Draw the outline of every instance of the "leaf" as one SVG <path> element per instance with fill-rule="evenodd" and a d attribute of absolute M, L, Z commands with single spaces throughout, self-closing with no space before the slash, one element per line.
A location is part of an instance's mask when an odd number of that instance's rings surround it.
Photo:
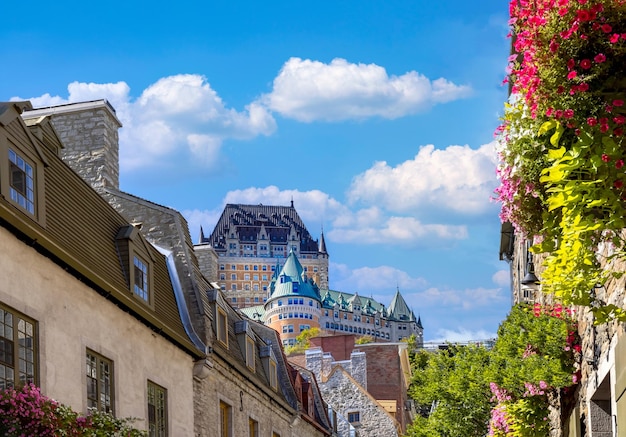
<path fill-rule="evenodd" d="M 549 120 L 551 121 L 544 122 L 540 128 L 538 132 L 539 136 L 545 134 L 555 128 L 559 124 L 558 122 L 554 120 Z"/>

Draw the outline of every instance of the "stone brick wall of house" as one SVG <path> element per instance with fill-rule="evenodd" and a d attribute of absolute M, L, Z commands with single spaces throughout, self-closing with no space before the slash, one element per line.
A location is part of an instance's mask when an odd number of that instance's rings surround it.
<path fill-rule="evenodd" d="M 351 334 L 349 335 L 323 336 L 311 338 L 310 343 L 311 347 L 318 347 L 330 354 L 337 360 L 347 360 L 354 349 L 354 347 L 356 336 Z"/>
<path fill-rule="evenodd" d="M 63 160 L 78 173 L 96 189 L 107 187 L 119 189 L 119 141 L 118 130 L 121 126 L 119 122 L 112 114 L 112 109 L 104 100 L 101 105 L 78 111 L 66 112 L 53 112 L 52 123 L 65 147 L 60 153 Z"/>
<path fill-rule="evenodd" d="M 358 412 L 360 417 L 360 422 L 354 425 L 357 430 L 359 437 L 378 437 L 383 436 L 390 437 L 398 435 L 395 422 L 392 417 L 388 414 L 364 392 L 354 389 L 353 383 L 339 372 L 333 372 L 327 381 L 320 386 L 324 400 L 339 412 L 345 417 L 349 417 L 349 412 Z"/>
<path fill-rule="evenodd" d="M 198 245 L 194 246 L 194 250 L 197 258 L 199 266 L 203 275 L 211 282 L 218 282 L 218 256 L 214 249 L 210 245 L 207 244 L 203 245 Z"/>
<path fill-rule="evenodd" d="M 195 436 L 210 437 L 219 435 L 220 417 L 220 401 L 225 403 L 231 407 L 233 431 L 230 435 L 237 436 L 248 436 L 249 417 L 257 421 L 259 425 L 259 436 L 271 436 L 273 431 L 282 437 L 298 437 L 303 436 L 312 437 L 323 436 L 321 432 L 295 414 L 295 410 L 285 408 L 265 392 L 257 389 L 251 384 L 242 384 L 240 378 L 231 369 L 230 364 L 217 357 L 213 360 L 214 366 L 206 380 L 194 380 L 196 397 L 194 406 L 196 421 Z"/>

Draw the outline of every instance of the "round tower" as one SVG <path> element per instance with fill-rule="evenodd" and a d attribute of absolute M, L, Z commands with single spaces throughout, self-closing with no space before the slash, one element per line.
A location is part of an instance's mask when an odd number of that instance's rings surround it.
<path fill-rule="evenodd" d="M 265 310 L 263 318 L 264 324 L 275 330 L 280 334 L 283 345 L 295 345 L 296 337 L 304 330 L 310 328 L 320 328 L 320 318 L 322 313 L 319 289 L 312 279 L 306 276 L 304 270 L 295 253 L 291 251 L 280 271 L 276 269 L 270 285 L 269 297 L 264 306 Z"/>

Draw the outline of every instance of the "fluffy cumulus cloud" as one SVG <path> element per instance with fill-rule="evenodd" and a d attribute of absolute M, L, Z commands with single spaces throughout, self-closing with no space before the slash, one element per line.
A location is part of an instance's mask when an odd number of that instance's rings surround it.
<path fill-rule="evenodd" d="M 129 86 L 124 82 L 101 84 L 73 82 L 68 87 L 68 99 L 47 94 L 30 99 L 35 107 L 40 107 L 106 98 L 113 105 L 121 122 L 125 128 L 120 131 L 120 164 L 123 170 L 132 170 L 142 167 L 160 165 L 182 156 L 193 162 L 208 166 L 215 165 L 223 141 L 227 139 L 247 140 L 260 135 L 269 135 L 275 131 L 276 123 L 270 112 L 258 103 L 253 102 L 240 111 L 227 107 L 203 75 L 182 74 L 162 78 L 145 89 L 136 100 L 131 99 Z"/>
<path fill-rule="evenodd" d="M 348 223 L 346 215 L 337 220 L 343 227 L 336 227 L 328 233 L 329 238 L 336 242 L 343 243 L 376 244 L 401 244 L 412 245 L 417 242 L 466 239 L 469 235 L 466 226 L 462 225 L 432 224 L 425 224 L 412 217 L 378 217 L 370 215 L 371 209 L 358 211 L 353 215 L 357 218 Z"/>
<path fill-rule="evenodd" d="M 331 261 L 329 268 L 330 270 L 329 275 L 332 279 L 331 288 L 352 293 L 358 292 L 362 294 L 370 295 L 371 293 L 383 291 L 389 294 L 391 288 L 397 287 L 402 291 L 419 289 L 423 288 L 427 285 L 427 281 L 420 277 L 412 277 L 406 272 L 390 266 L 366 267 L 351 269 L 344 264 L 332 263 Z M 391 298 L 387 295 L 383 296 L 375 296 L 379 301 L 389 303 Z"/>
<path fill-rule="evenodd" d="M 422 146 L 414 158 L 393 167 L 383 161 L 375 163 L 371 168 L 355 177 L 348 191 L 348 198 L 351 203 L 362 203 L 368 205 L 378 205 L 394 212 L 418 212 L 422 210 L 443 210 L 467 214 L 480 214 L 491 208 L 490 198 L 497 183 L 495 175 L 496 155 L 493 142 L 474 149 L 467 146 L 450 146 L 444 149 L 437 149 L 432 145 Z"/>
<path fill-rule="evenodd" d="M 498 270 L 492 277 L 492 279 L 493 283 L 499 286 L 504 287 L 509 287 L 511 279 L 509 270 Z"/>
<path fill-rule="evenodd" d="M 373 64 L 353 64 L 344 59 L 336 58 L 328 64 L 318 61 L 293 57 L 286 62 L 275 79 L 271 93 L 264 95 L 260 100 L 272 110 L 286 117 L 306 122 L 318 120 L 335 121 L 366 118 L 376 116 L 392 119 L 426 110 L 435 104 L 448 102 L 468 96 L 472 92 L 468 86 L 457 85 L 443 78 L 432 80 L 414 71 L 399 76 L 389 75 L 383 67 Z"/>

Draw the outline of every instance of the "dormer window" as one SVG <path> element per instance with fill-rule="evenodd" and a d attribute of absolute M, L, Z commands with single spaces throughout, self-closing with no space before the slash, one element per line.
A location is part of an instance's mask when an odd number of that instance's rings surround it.
<path fill-rule="evenodd" d="M 117 240 L 118 247 L 124 269 L 127 275 L 129 290 L 136 299 L 142 303 L 149 306 L 154 309 L 154 298 L 153 275 L 155 258 L 152 255 L 151 246 L 140 233 L 137 226 L 133 225 L 127 225 L 120 229 L 118 233 Z"/>
<path fill-rule="evenodd" d="M 33 166 L 27 162 L 11 148 L 9 148 L 10 184 L 10 194 L 11 200 L 17 203 L 29 213 L 34 215 L 35 211 L 34 182 L 34 175 Z"/>
<path fill-rule="evenodd" d="M 246 336 L 246 364 L 249 369 L 253 371 L 255 370 L 255 344 L 253 339 L 248 336 Z"/>
<path fill-rule="evenodd" d="M 275 361 L 270 359 L 269 364 L 269 369 L 270 367 L 269 375 L 270 385 L 273 390 L 277 391 L 278 387 L 277 382 L 278 381 L 277 374 L 277 365 Z"/>
<path fill-rule="evenodd" d="M 45 226 L 44 179 L 44 171 L 45 159 L 35 142 L 20 141 L 10 135 L 7 130 L 0 129 L 0 197 L 43 226 Z M 7 125 L 0 117 L 0 128 Z M 19 114 L 15 112 L 15 120 L 19 120 Z M 5 116 L 12 111 L 5 111 Z M 12 120 L 7 124 L 17 123 Z"/>
<path fill-rule="evenodd" d="M 228 347 L 228 320 L 226 312 L 221 308 L 218 307 L 217 312 L 217 324 L 216 322 L 217 339 L 226 347 Z"/>
<path fill-rule="evenodd" d="M 146 262 L 135 254 L 133 264 L 134 262 L 134 293 L 143 300 L 147 302 L 149 301 L 149 295 L 148 266 Z"/>

